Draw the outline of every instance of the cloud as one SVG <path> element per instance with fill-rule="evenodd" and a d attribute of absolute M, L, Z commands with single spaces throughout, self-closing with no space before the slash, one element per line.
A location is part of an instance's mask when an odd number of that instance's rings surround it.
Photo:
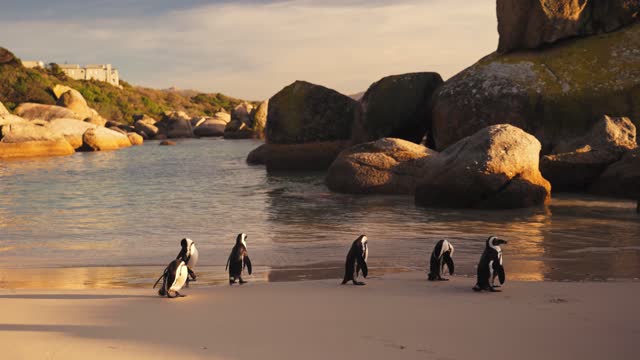
<path fill-rule="evenodd" d="M 100 63 L 111 62 L 121 70 L 121 77 L 135 84 L 156 87 L 174 86 L 220 92 L 244 98 L 259 99 L 267 98 L 292 81 L 302 79 L 322 84 L 345 93 L 361 92 L 371 83 L 384 75 L 416 71 L 438 71 L 445 77 L 450 76 L 496 48 L 497 39 L 494 0 L 467 1 L 461 0 L 397 1 L 326 0 L 322 1 L 289 1 L 217 2 L 204 5 L 190 0 L 191 7 L 172 7 L 140 17 L 112 16 L 76 20 L 32 19 L 4 20 L 5 30 L 1 36 L 2 45 L 12 49 L 19 57 L 59 62 Z M 136 9 L 142 8 L 150 0 L 143 0 Z M 121 5 L 132 0 L 118 0 L 117 4 Z"/>

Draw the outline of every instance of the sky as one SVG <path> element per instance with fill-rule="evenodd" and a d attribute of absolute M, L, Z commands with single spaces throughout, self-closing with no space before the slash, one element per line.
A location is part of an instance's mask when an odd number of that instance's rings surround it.
<path fill-rule="evenodd" d="M 245 99 L 260 100 L 268 98 L 295 80 L 304 80 L 323 85 L 346 94 L 351 94 L 366 90 L 370 84 L 387 75 L 421 71 L 437 71 L 447 79 L 496 49 L 498 40 L 494 0 L 179 0 L 0 0 L 0 46 L 8 48 L 23 60 L 41 60 L 46 62 L 90 64 L 110 63 L 120 70 L 120 78 L 132 84 L 156 88 L 174 87 L 220 93 Z"/>

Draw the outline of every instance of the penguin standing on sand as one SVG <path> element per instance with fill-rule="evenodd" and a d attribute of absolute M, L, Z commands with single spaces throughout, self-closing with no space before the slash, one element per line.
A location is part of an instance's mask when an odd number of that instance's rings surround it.
<path fill-rule="evenodd" d="M 473 289 L 475 291 L 484 291 L 482 290 L 497 292 L 496 288 L 500 286 L 495 285 L 495 278 L 498 277 L 501 285 L 505 283 L 505 273 L 503 265 L 502 251 L 500 247 L 501 244 L 505 244 L 508 242 L 491 235 L 487 240 L 485 248 L 478 265 L 477 270 L 477 282 Z"/>
<path fill-rule="evenodd" d="M 368 274 L 368 269 L 367 265 L 368 253 L 367 237 L 365 235 L 361 235 L 353 242 L 346 258 L 344 279 L 343 280 L 342 285 L 346 284 L 348 281 L 352 281 L 354 285 L 365 285 L 365 283 L 357 281 L 358 274 L 362 269 L 362 273 L 365 279 Z"/>
<path fill-rule="evenodd" d="M 183 297 L 179 292 L 184 286 L 187 281 L 188 275 L 188 268 L 184 261 L 180 259 L 175 259 L 165 269 L 162 275 L 156 282 L 153 287 L 155 289 L 159 282 L 163 279 L 162 286 L 157 293 L 161 296 L 166 296 L 170 298 Z"/>
<path fill-rule="evenodd" d="M 176 258 L 183 261 L 187 266 L 188 273 L 189 277 L 187 279 L 186 283 L 186 287 L 189 287 L 189 281 L 196 281 L 197 277 L 193 269 L 194 269 L 199 257 L 199 254 L 194 242 L 190 238 L 185 238 L 181 240 L 181 250 Z"/>
<path fill-rule="evenodd" d="M 250 259 L 248 255 L 246 242 L 247 236 L 245 233 L 240 233 L 237 237 L 235 246 L 233 247 L 228 259 L 225 269 L 229 271 L 229 282 L 232 286 L 238 279 L 240 284 L 247 283 L 242 278 L 243 269 L 246 267 L 250 276 L 252 273 L 252 267 Z"/>
<path fill-rule="evenodd" d="M 430 271 L 428 275 L 428 281 L 447 281 L 449 280 L 443 277 L 445 264 L 447 267 L 451 276 L 454 272 L 454 264 L 452 257 L 454 249 L 451 243 L 447 240 L 439 240 L 437 243 L 431 255 L 430 262 Z"/>

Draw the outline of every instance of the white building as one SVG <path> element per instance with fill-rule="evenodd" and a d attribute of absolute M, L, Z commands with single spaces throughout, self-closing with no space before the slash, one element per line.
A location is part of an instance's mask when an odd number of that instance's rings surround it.
<path fill-rule="evenodd" d="M 44 62 L 40 61 L 22 61 L 22 65 L 27 68 L 44 68 L 45 66 Z"/>
<path fill-rule="evenodd" d="M 117 69 L 113 68 L 111 64 L 89 64 L 82 67 L 77 64 L 58 64 L 61 70 L 69 77 L 76 80 L 96 80 L 109 83 L 115 86 L 119 86 L 119 73 Z"/>

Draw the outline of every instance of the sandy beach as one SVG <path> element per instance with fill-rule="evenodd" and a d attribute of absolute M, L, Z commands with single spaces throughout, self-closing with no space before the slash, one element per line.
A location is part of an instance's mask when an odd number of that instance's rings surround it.
<path fill-rule="evenodd" d="M 423 273 L 413 272 L 368 279 L 366 287 L 340 286 L 338 280 L 250 284 L 240 287 L 221 286 L 185 289 L 187 297 L 171 300 L 156 296 L 151 289 L 93 290 L 74 291 L 18 290 L 0 290 L 0 341 L 5 359 L 161 359 L 178 357 L 182 359 L 524 359 L 631 359 L 637 356 L 637 340 L 640 335 L 640 313 L 637 309 L 640 282 L 586 283 L 533 282 L 508 282 L 502 293 L 472 293 L 473 279 L 454 277 L 451 282 L 428 283 Z"/>

